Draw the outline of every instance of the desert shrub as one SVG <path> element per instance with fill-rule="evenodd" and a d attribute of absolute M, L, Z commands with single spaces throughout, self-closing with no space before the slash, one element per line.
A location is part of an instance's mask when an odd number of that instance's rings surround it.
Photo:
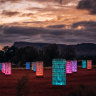
<path fill-rule="evenodd" d="M 28 96 L 29 94 L 29 88 L 27 84 L 28 82 L 28 75 L 24 75 L 23 77 L 22 75 L 22 78 L 18 80 L 17 87 L 16 86 L 17 96 Z"/>

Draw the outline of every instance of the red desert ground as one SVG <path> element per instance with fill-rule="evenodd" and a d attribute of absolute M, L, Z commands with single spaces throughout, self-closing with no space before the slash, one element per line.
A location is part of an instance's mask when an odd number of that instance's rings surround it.
<path fill-rule="evenodd" d="M 92 92 L 96 92 L 94 91 L 96 88 L 96 69 L 94 68 L 91 70 L 84 69 L 78 68 L 78 72 L 77 73 L 67 74 L 67 85 L 65 86 L 52 86 L 52 71 L 53 70 L 49 69 L 44 70 L 44 78 L 36 78 L 35 72 L 31 70 L 19 70 L 13 69 L 12 71 L 12 75 L 8 76 L 3 75 L 0 71 L 0 96 L 19 96 L 21 93 L 21 96 L 75 96 L 75 95 L 75 94 L 79 94 L 80 95 L 76 95 L 77 96 L 91 96 Z M 26 83 L 25 85 L 23 84 Z M 88 94 L 90 95 L 85 95 Z"/>

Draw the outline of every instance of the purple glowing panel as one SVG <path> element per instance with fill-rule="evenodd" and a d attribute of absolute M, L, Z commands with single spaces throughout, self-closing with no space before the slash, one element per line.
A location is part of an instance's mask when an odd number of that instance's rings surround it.
<path fill-rule="evenodd" d="M 6 63 L 6 68 L 5 75 L 11 75 L 11 63 Z"/>
<path fill-rule="evenodd" d="M 72 73 L 72 61 L 66 61 L 66 73 Z"/>
<path fill-rule="evenodd" d="M 77 72 L 77 61 L 75 60 L 76 61 L 72 61 L 72 72 Z"/>

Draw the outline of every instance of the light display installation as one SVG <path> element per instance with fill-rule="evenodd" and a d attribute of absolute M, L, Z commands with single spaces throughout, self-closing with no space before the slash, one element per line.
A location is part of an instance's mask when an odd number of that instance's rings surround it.
<path fill-rule="evenodd" d="M 43 77 L 43 61 L 37 61 L 36 64 L 36 76 L 41 77 Z"/>
<path fill-rule="evenodd" d="M 54 59 L 52 62 L 52 85 L 66 85 L 66 63 L 65 59 Z"/>
<path fill-rule="evenodd" d="M 31 65 L 31 69 L 33 70 L 33 62 Z"/>
<path fill-rule="evenodd" d="M 5 75 L 11 75 L 11 63 L 6 63 L 5 70 Z"/>
<path fill-rule="evenodd" d="M 36 71 L 36 62 L 33 62 L 33 71 Z"/>
<path fill-rule="evenodd" d="M 75 61 L 72 61 L 72 72 L 77 72 L 77 60 L 73 60 Z"/>
<path fill-rule="evenodd" d="M 87 60 L 87 69 L 92 69 L 92 60 Z"/>
<path fill-rule="evenodd" d="M 66 61 L 66 73 L 72 73 L 72 61 Z"/>
<path fill-rule="evenodd" d="M 30 69 L 30 62 L 26 62 L 26 69 Z"/>
<path fill-rule="evenodd" d="M 0 70 L 2 70 L 2 64 L 0 64 Z"/>
<path fill-rule="evenodd" d="M 87 64 L 86 66 L 86 60 L 82 60 L 82 68 L 86 68 Z"/>
<path fill-rule="evenodd" d="M 2 73 L 6 74 L 5 73 L 5 69 L 6 63 L 2 63 Z"/>

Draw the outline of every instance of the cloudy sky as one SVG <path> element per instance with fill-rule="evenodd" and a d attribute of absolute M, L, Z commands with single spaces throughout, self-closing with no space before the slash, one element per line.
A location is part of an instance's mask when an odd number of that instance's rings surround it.
<path fill-rule="evenodd" d="M 93 2 L 89 2 L 89 0 L 82 0 L 82 2 L 79 0 L 0 0 L 0 46 L 11 45 L 15 42 L 17 41 L 36 42 L 52 43 L 65 44 L 69 44 L 88 43 L 96 43 L 96 16 L 93 5 L 96 4 L 96 2 L 94 3 L 94 0 L 92 0 Z M 92 3 L 92 6 L 87 4 L 91 4 Z M 86 4 L 88 5 L 86 8 Z"/>

